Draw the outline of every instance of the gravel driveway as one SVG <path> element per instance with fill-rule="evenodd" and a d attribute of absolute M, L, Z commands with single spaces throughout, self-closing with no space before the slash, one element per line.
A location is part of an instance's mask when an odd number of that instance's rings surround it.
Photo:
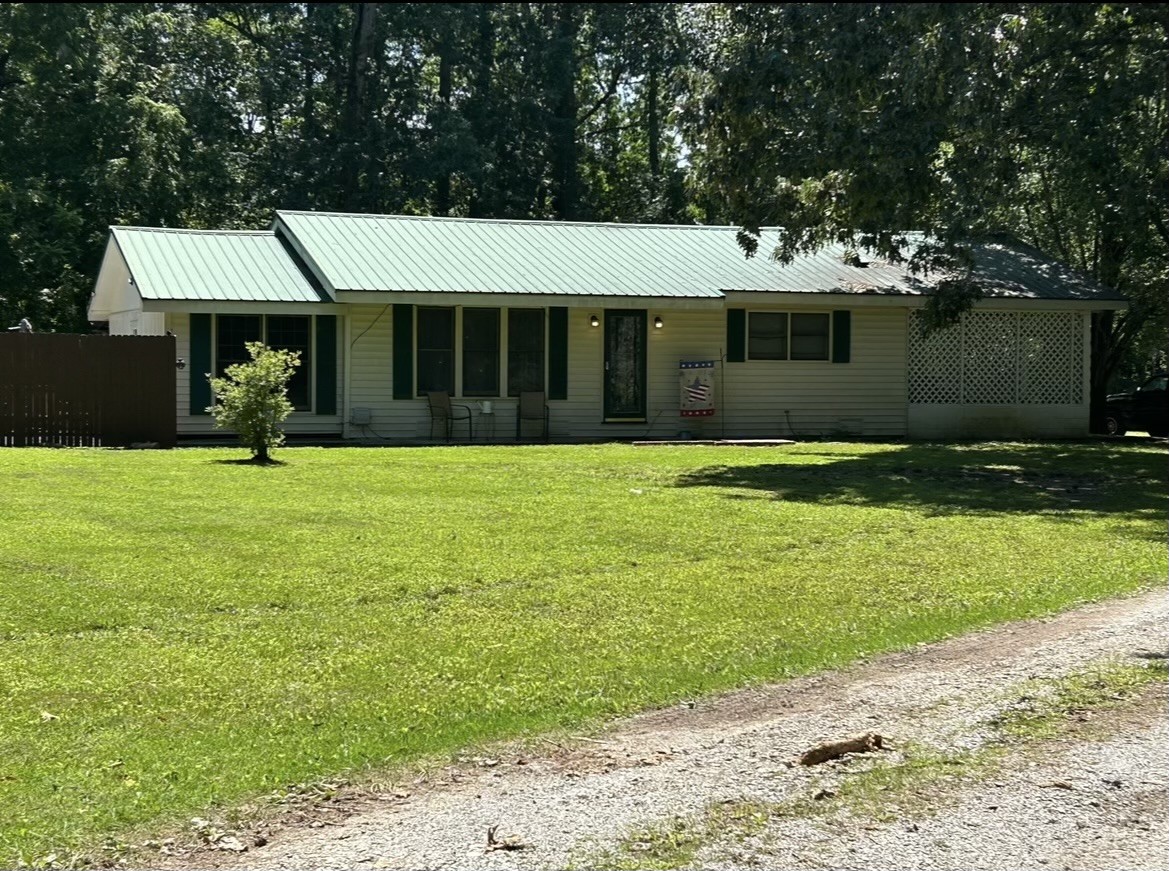
<path fill-rule="evenodd" d="M 1004 703 L 1004 690 L 1032 678 L 1057 677 L 1107 659 L 1165 656 L 1168 601 L 1164 589 L 1137 596 L 1082 608 L 1047 620 L 1016 623 L 861 663 L 837 672 L 718 696 L 616 722 L 599 734 L 533 755 L 532 747 L 496 747 L 491 758 L 479 758 L 432 772 L 417 782 L 398 784 L 373 798 L 340 802 L 340 810 L 303 813 L 259 830 L 237 833 L 241 843 L 261 843 L 242 854 L 205 850 L 165 859 L 173 867 L 242 869 L 439 868 L 538 869 L 582 865 L 623 840 L 632 828 L 702 813 L 713 802 L 756 798 L 779 801 L 809 787 L 809 772 L 785 765 L 794 755 L 821 741 L 875 729 L 895 742 L 922 742 L 937 747 L 979 744 L 988 721 Z M 970 788 L 949 809 L 881 826 L 855 820 L 788 821 L 745 844 L 713 845 L 698 857 L 706 867 L 895 868 L 1169 868 L 1167 832 L 1167 731 L 1160 703 L 1131 720 L 1122 734 L 1105 741 L 1064 742 L 1041 762 Z M 522 840 L 525 849 L 484 851 L 487 829 Z M 1038 789 L 1043 781 L 1068 781 L 1072 789 Z"/>

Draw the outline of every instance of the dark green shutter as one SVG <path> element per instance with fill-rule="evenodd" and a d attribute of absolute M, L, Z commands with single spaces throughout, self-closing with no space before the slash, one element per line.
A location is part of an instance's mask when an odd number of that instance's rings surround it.
<path fill-rule="evenodd" d="M 393 362 L 392 382 L 394 399 L 412 399 L 414 375 L 413 366 L 414 359 L 413 334 L 413 306 L 408 304 L 394 304 L 393 309 Z"/>
<path fill-rule="evenodd" d="M 847 310 L 836 310 L 832 312 L 833 320 L 833 336 L 832 363 L 850 363 L 851 335 L 851 312 Z"/>
<path fill-rule="evenodd" d="M 337 318 L 332 315 L 317 315 L 316 320 L 316 415 L 334 415 L 337 411 L 336 399 L 337 387 Z"/>
<path fill-rule="evenodd" d="M 726 356 L 727 362 L 744 362 L 746 353 L 746 309 L 726 309 L 727 321 Z"/>
<path fill-rule="evenodd" d="M 549 312 L 549 378 L 548 399 L 553 400 L 567 400 L 568 370 L 568 309 L 564 307 L 550 307 Z"/>
<path fill-rule="evenodd" d="M 189 398 L 191 415 L 208 415 L 207 407 L 211 404 L 211 387 L 207 376 L 212 370 L 212 327 L 210 314 L 190 314 Z"/>

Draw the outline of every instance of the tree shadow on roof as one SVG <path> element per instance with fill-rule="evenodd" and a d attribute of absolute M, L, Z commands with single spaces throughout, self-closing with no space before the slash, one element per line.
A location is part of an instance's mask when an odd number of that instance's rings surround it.
<path fill-rule="evenodd" d="M 776 500 L 914 509 L 930 515 L 969 514 L 1066 514 L 1073 520 L 1081 511 L 1101 515 L 1120 515 L 1132 520 L 1163 519 L 1169 502 L 1166 492 L 1166 457 L 1163 451 L 1125 448 L 1106 443 L 1025 444 L 909 444 L 884 452 L 846 454 L 829 451 L 793 454 L 789 462 L 706 467 L 682 476 L 675 482 L 678 487 L 708 486 L 728 489 L 727 498 L 743 498 L 742 489 L 770 494 Z"/>

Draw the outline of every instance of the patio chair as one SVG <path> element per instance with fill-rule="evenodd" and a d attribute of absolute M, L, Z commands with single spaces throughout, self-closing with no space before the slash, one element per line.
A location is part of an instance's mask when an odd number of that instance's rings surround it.
<path fill-rule="evenodd" d="M 545 394 L 541 391 L 520 392 L 517 408 L 516 440 L 520 442 L 524 429 L 524 424 L 538 423 L 541 427 L 540 436 L 546 443 L 549 439 L 549 410 L 545 400 Z"/>
<path fill-rule="evenodd" d="M 427 393 L 429 410 L 431 419 L 431 437 L 434 438 L 434 428 L 436 423 L 445 427 L 445 435 L 447 443 L 451 441 L 454 422 L 466 421 L 468 426 L 468 441 L 473 441 L 473 417 L 470 407 L 463 405 L 453 405 L 449 394 L 444 391 L 433 391 Z"/>

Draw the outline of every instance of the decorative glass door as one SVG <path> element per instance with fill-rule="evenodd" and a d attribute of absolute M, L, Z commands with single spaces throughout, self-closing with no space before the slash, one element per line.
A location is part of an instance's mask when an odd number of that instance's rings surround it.
<path fill-rule="evenodd" d="M 646 337 L 647 319 L 645 310 L 606 310 L 604 322 L 605 339 L 603 403 L 605 421 L 645 421 L 647 412 L 646 391 Z"/>

